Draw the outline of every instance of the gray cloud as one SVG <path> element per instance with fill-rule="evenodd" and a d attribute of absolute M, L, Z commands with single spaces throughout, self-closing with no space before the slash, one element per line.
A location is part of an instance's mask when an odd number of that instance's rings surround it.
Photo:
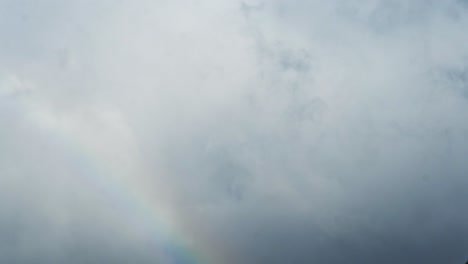
<path fill-rule="evenodd" d="M 10 263 L 190 263 L 183 254 L 199 256 L 199 262 L 214 263 L 463 263 L 468 257 L 467 171 L 468 130 L 467 75 L 468 10 L 465 1 L 234 1 L 203 1 L 197 4 L 187 1 L 110 1 L 73 3 L 66 1 L 5 1 L 1 1 L 0 91 L 0 261 Z"/>

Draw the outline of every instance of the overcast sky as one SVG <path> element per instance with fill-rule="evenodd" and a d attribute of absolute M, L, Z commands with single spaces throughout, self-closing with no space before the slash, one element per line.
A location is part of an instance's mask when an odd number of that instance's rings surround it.
<path fill-rule="evenodd" d="M 468 2 L 460 0 L 265 0 L 100 0 L 0 0 L 0 263 L 71 263 L 249 264 L 428 263 L 459 264 L 468 259 Z"/>

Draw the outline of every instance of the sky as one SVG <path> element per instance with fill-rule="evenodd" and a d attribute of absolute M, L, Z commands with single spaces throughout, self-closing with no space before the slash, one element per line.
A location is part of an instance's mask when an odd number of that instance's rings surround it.
<path fill-rule="evenodd" d="M 13 263 L 257 264 L 420 263 L 464 264 L 468 258 L 468 1 L 456 0 L 289 0 L 202 0 L 198 1 L 180 0 L 0 0 L 0 263 Z"/>

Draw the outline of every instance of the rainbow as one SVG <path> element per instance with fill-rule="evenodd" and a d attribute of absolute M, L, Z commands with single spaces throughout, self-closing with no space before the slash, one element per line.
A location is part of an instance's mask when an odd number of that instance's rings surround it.
<path fill-rule="evenodd" d="M 74 143 L 75 149 L 71 158 L 78 163 L 77 167 L 81 168 L 79 174 L 85 176 L 85 179 L 91 187 L 102 193 L 116 205 L 122 211 L 126 212 L 134 218 L 139 219 L 140 224 L 144 226 L 152 240 L 155 250 L 163 253 L 161 262 L 164 264 L 199 264 L 201 258 L 200 254 L 190 248 L 183 235 L 174 230 L 174 226 L 169 220 L 173 216 L 166 216 L 170 213 L 165 212 L 163 208 L 159 208 L 151 203 L 155 200 L 143 190 L 132 188 L 133 184 L 117 179 L 113 176 L 112 172 L 98 163 L 98 158 L 93 156 L 93 153 L 86 152 L 78 144 L 69 141 L 68 143 Z"/>
<path fill-rule="evenodd" d="M 191 243 L 190 237 L 176 228 L 174 216 L 161 205 L 155 204 L 155 199 L 136 183 L 130 177 L 118 177 L 119 171 L 112 164 L 117 162 L 102 154 L 102 150 L 83 136 L 76 129 L 83 125 L 75 116 L 66 114 L 61 116 L 38 104 L 33 105 L 22 102 L 22 107 L 27 106 L 29 118 L 41 128 L 48 138 L 52 138 L 60 146 L 65 148 L 67 155 L 66 159 L 70 161 L 77 169 L 77 174 L 81 176 L 86 185 L 104 195 L 108 199 L 119 209 L 136 219 L 147 230 L 147 234 L 151 239 L 152 246 L 161 258 L 154 262 L 165 264 L 191 264 L 208 263 L 201 260 L 205 258 L 202 248 L 197 248 Z M 76 125 L 69 127 L 70 123 L 78 121 Z M 92 135 L 92 132 L 87 134 Z"/>

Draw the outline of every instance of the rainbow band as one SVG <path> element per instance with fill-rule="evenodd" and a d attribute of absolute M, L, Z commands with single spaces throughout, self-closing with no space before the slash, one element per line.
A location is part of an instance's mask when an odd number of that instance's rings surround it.
<path fill-rule="evenodd" d="M 163 208 L 154 206 L 154 199 L 145 192 L 135 187 L 136 185 L 131 183 L 129 177 L 115 177 L 118 173 L 111 168 L 106 167 L 107 162 L 93 151 L 93 145 L 78 136 L 73 136 L 73 129 L 62 129 L 59 118 L 46 109 L 40 108 L 36 105 L 31 106 L 30 102 L 26 102 L 20 99 L 19 102 L 21 110 L 28 110 L 25 115 L 33 115 L 28 117 L 41 128 L 47 135 L 66 148 L 68 155 L 65 157 L 70 160 L 73 164 L 77 166 L 77 174 L 84 176 L 85 184 L 93 188 L 102 193 L 123 211 L 128 212 L 131 216 L 136 218 L 143 226 L 148 228 L 148 234 L 156 251 L 162 253 L 158 255 L 162 258 L 155 263 L 170 264 L 197 264 L 202 263 L 202 257 L 199 253 L 203 250 L 195 250 L 187 246 L 189 239 L 176 230 L 171 222 L 171 217 L 165 217 Z M 45 122 L 43 122 L 43 118 L 46 114 Z"/>

